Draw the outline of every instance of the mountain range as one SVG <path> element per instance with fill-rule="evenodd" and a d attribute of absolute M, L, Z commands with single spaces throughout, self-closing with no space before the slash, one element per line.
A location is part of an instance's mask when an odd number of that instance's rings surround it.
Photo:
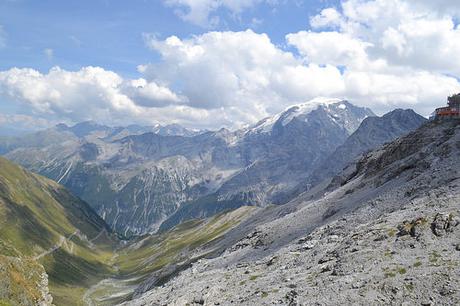
<path fill-rule="evenodd" d="M 127 236 L 157 231 L 165 221 L 164 229 L 194 217 L 203 217 L 248 204 L 262 206 L 273 203 L 282 203 L 285 196 L 311 172 L 313 166 L 330 153 L 356 129 L 364 118 L 373 115 L 371 111 L 340 100 L 319 100 L 292 107 L 281 113 L 261 121 L 253 126 L 232 132 L 224 129 L 212 132 L 206 132 L 193 136 L 167 135 L 151 132 L 144 133 L 142 128 L 110 128 L 89 122 L 70 127 L 59 125 L 49 130 L 4 142 L 0 145 L 7 158 L 20 164 L 28 169 L 57 181 L 87 202 L 116 231 Z"/>
<path fill-rule="evenodd" d="M 302 193 L 284 205 L 268 207 L 257 211 L 214 244 L 221 246 L 223 251 L 220 255 L 198 261 L 162 285 L 146 282 L 133 300 L 123 305 L 341 305 L 457 305 L 460 301 L 459 287 L 460 237 L 460 167 L 456 167 L 460 157 L 460 120 L 428 122 L 411 133 L 370 151 L 350 164 L 328 184 Z"/>
<path fill-rule="evenodd" d="M 185 220 L 208 217 L 218 213 L 247 205 L 265 206 L 285 203 L 307 187 L 314 185 L 337 172 L 360 153 L 406 133 L 419 126 L 425 120 L 420 115 L 400 110 L 381 118 L 377 117 L 368 109 L 355 106 L 348 102 L 337 99 L 316 99 L 304 104 L 293 106 L 278 114 L 264 119 L 252 126 L 234 131 L 224 129 L 193 134 L 189 131 L 176 126 L 156 130 L 135 126 L 123 128 L 112 128 L 91 122 L 86 122 L 70 127 L 62 124 L 46 131 L 1 142 L 0 147 L 7 158 L 35 172 L 57 181 L 88 203 L 109 225 L 113 230 L 127 237 L 169 229 Z M 360 138 L 362 146 L 350 143 Z M 354 151 L 343 151 L 345 146 L 351 147 Z M 363 121 L 365 126 L 358 129 Z"/>
<path fill-rule="evenodd" d="M 113 128 L 87 122 L 72 126 L 62 125 L 30 135 L 1 139 L 0 147 L 7 158 L 21 166 L 0 157 L 0 305 L 113 305 L 121 303 L 128 305 L 199 304 L 203 305 L 308 304 L 312 299 L 319 304 L 401 303 L 454 305 L 460 302 L 457 289 L 460 255 L 459 171 L 458 167 L 460 127 L 457 120 L 429 121 L 410 110 L 397 109 L 379 118 L 367 109 L 354 106 L 348 101 L 318 99 L 295 106 L 243 129 L 200 132 L 194 135 L 166 135 L 139 127 Z"/>

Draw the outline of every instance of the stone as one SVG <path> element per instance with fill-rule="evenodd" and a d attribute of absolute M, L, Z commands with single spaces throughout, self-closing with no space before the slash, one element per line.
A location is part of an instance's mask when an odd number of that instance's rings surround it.
<path fill-rule="evenodd" d="M 449 230 L 450 224 L 450 220 L 451 218 L 449 214 L 443 213 L 438 213 L 431 224 L 431 227 L 433 234 L 440 237 L 446 235 Z"/>
<path fill-rule="evenodd" d="M 357 281 L 352 284 L 352 288 L 354 289 L 358 289 L 364 287 L 364 285 L 367 283 L 363 280 L 359 280 Z"/>

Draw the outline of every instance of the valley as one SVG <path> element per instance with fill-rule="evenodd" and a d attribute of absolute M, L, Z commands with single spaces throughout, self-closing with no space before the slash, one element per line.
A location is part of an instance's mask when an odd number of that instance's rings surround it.
<path fill-rule="evenodd" d="M 282 162 L 272 173 L 288 173 L 291 182 L 288 194 L 275 197 L 262 205 L 246 192 L 244 196 L 223 196 L 227 192 L 240 194 L 242 186 L 254 189 L 253 179 L 264 175 L 275 191 L 282 180 L 271 181 L 266 171 L 260 172 L 265 162 L 255 163 L 231 174 L 210 194 L 194 201 L 186 202 L 171 213 L 176 220 L 163 222 L 158 231 L 129 237 L 106 224 L 104 213 L 96 214 L 90 205 L 77 198 L 56 182 L 32 173 L 4 159 L 0 159 L 1 223 L 0 239 L 3 276 L 16 274 L 34 273 L 42 282 L 17 282 L 11 278 L 3 287 L 19 286 L 8 294 L 8 300 L 25 305 L 50 304 L 51 298 L 55 305 L 131 305 L 194 304 L 211 303 L 252 305 L 261 301 L 291 304 L 313 294 L 328 305 L 331 292 L 342 290 L 343 303 L 359 303 L 364 300 L 377 298 L 385 303 L 397 296 L 371 284 L 401 284 L 400 275 L 410 274 L 415 280 L 426 270 L 435 276 L 446 272 L 444 262 L 451 269 L 457 269 L 458 254 L 442 251 L 457 240 L 458 169 L 448 167 L 459 159 L 459 128 L 456 121 L 429 122 L 411 111 L 396 110 L 382 117 L 368 117 L 342 141 L 327 151 L 334 163 L 318 162 L 302 170 L 303 183 L 294 179 L 298 174 L 289 173 Z M 100 137 L 91 132 L 92 141 L 72 138 L 67 142 L 29 148 L 17 148 L 5 155 L 33 169 L 28 152 L 34 152 L 45 166 L 56 162 L 55 158 L 47 162 L 49 152 L 70 158 L 70 166 L 57 172 L 57 180 L 64 184 L 66 177 L 73 173 L 75 186 L 83 182 L 95 190 L 94 199 L 109 201 L 100 183 L 91 183 L 101 175 L 87 170 L 95 165 L 88 161 L 77 176 L 73 165 L 86 155 L 71 153 L 78 148 L 98 143 L 97 153 L 102 150 Z M 121 139 L 131 151 L 136 153 L 143 166 L 145 157 L 159 158 L 154 167 L 168 160 L 167 167 L 182 167 L 194 159 L 192 141 L 198 136 L 209 140 L 207 133 L 175 139 L 148 133 Z M 164 181 L 148 182 L 160 172 L 155 172 L 151 178 L 137 181 L 135 207 L 141 193 L 146 201 L 158 191 L 173 192 L 174 186 Z M 441 241 L 429 227 L 446 218 L 455 220 L 440 227 L 449 229 Z M 271 137 L 276 130 L 268 128 L 269 134 L 254 127 L 242 137 Z M 414 251 L 418 254 L 415 260 L 407 260 L 407 244 L 416 249 L 420 247 L 417 243 L 423 243 L 424 252 Z M 179 142 L 174 164 L 159 146 L 173 148 Z M 280 122 L 295 112 L 314 120 L 294 107 L 289 112 L 280 114 L 273 122 Z M 408 286 L 417 293 L 410 298 L 416 300 L 426 281 L 418 281 L 416 287 L 412 281 Z M 352 259 L 362 255 L 363 268 L 357 271 Z M 208 145 L 215 151 L 224 143 L 221 138 L 216 148 L 213 140 Z M 420 233 L 412 234 L 412 228 L 420 223 Z M 402 298 L 407 299 L 409 292 L 402 291 Z M 113 168 L 123 173 L 126 166 Z M 298 154 L 295 148 L 288 147 L 292 154 Z M 309 135 L 304 141 L 307 145 L 312 139 Z M 408 272 L 409 265 L 419 269 Z M 266 126 L 266 119 L 256 126 Z M 117 155 L 127 149 L 119 147 Z M 119 140 L 108 144 L 119 146 Z M 283 197 L 285 203 L 275 203 Z M 324 103 L 317 108 L 322 112 Z"/>
<path fill-rule="evenodd" d="M 13 273 L 11 269 L 26 269 L 27 273 L 36 273 L 38 278 L 44 281 L 37 289 L 34 282 L 18 284 L 16 278 L 0 286 L 0 292 L 11 286 L 22 286 L 6 294 L 9 301 L 23 305 L 33 305 L 41 300 L 45 304 L 52 299 L 56 305 L 111 305 L 115 302 L 120 302 L 132 297 L 140 284 L 151 279 L 156 271 L 159 278 L 167 279 L 179 266 L 186 266 L 202 257 L 207 256 L 218 250 L 204 245 L 221 238 L 229 229 L 235 226 L 251 213 L 255 208 L 244 207 L 232 212 L 221 214 L 208 220 L 188 222 L 163 235 L 149 235 L 128 243 L 119 239 L 85 203 L 71 195 L 62 187 L 49 180 L 31 173 L 0 158 L 0 204 L 2 220 L 0 230 L 0 274 L 4 277 Z M 25 299 L 20 292 L 25 289 L 30 293 Z"/>
<path fill-rule="evenodd" d="M 0 306 L 429 306 L 460 306 L 460 1 L 398 0 L 159 0 L 122 1 L 0 0 Z"/>
<path fill-rule="evenodd" d="M 195 134 L 164 134 L 143 128 L 112 128 L 91 123 L 83 123 L 70 127 L 60 125 L 33 135 L 0 141 L 0 149 L 6 157 L 32 171 L 59 182 L 85 201 L 105 220 L 113 230 L 127 237 L 165 230 L 189 219 L 208 217 L 225 210 L 247 205 L 263 207 L 269 204 L 283 204 L 312 172 L 314 166 L 323 160 L 351 135 L 365 118 L 374 115 L 371 110 L 337 99 L 320 98 L 293 107 L 248 127 L 234 131 L 224 129 Z"/>

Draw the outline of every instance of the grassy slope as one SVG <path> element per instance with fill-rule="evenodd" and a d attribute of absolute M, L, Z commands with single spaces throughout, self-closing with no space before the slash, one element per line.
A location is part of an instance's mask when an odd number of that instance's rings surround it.
<path fill-rule="evenodd" d="M 175 261 L 178 262 L 181 260 L 180 255 L 184 250 L 192 250 L 220 237 L 230 229 L 241 221 L 254 207 L 243 207 L 239 209 L 231 212 L 218 215 L 209 220 L 194 220 L 183 223 L 175 228 L 171 231 L 162 234 L 149 236 L 137 243 L 121 251 L 117 261 L 120 267 L 120 272 L 126 275 L 135 274 L 147 274 L 157 270 L 162 267 Z"/>
<path fill-rule="evenodd" d="M 112 305 L 130 298 L 135 287 L 147 279 L 155 272 L 159 272 L 162 268 L 166 268 L 171 265 L 182 265 L 196 260 L 213 250 L 203 248 L 206 244 L 222 237 L 226 232 L 239 223 L 255 209 L 254 207 L 242 207 L 237 210 L 219 215 L 207 220 L 194 220 L 186 222 L 165 233 L 148 236 L 118 251 L 117 255 L 114 259 L 114 265 L 119 273 L 109 281 L 105 281 L 92 289 L 90 299 L 101 305 Z M 194 250 L 194 258 L 190 255 Z M 165 277 L 170 276 L 166 273 Z"/>
<path fill-rule="evenodd" d="M 82 292 L 92 285 L 113 272 L 105 263 L 113 255 L 109 239 L 102 243 L 95 245 L 88 241 L 107 229 L 105 223 L 91 210 L 87 204 L 74 197 L 59 185 L 52 181 L 31 173 L 5 160 L 0 157 L 0 255 L 11 256 L 34 257 L 43 253 L 57 245 L 62 245 L 59 249 L 39 259 L 40 263 L 45 267 L 50 279 L 50 290 L 54 297 L 56 305 L 73 305 L 77 299 L 81 299 Z"/>
<path fill-rule="evenodd" d="M 56 305 L 84 305 L 83 299 L 94 301 L 98 304 L 112 304 L 130 297 L 137 285 L 148 278 L 151 274 L 171 265 L 180 265 L 197 258 L 189 258 L 190 251 L 196 251 L 204 245 L 220 237 L 246 217 L 255 208 L 246 206 L 228 213 L 223 213 L 208 220 L 196 220 L 188 221 L 165 233 L 148 236 L 130 243 L 122 249 L 115 250 L 113 240 L 106 232 L 106 225 L 84 202 L 74 197 L 59 185 L 52 181 L 26 171 L 0 157 L 0 256 L 19 257 L 29 260 L 59 245 L 60 247 L 37 260 L 43 265 L 49 277 L 49 286 Z M 195 253 L 202 257 L 212 249 Z M 7 302 L 0 293 L 0 305 Z M 95 241 L 89 242 L 95 237 L 99 238 Z"/>
<path fill-rule="evenodd" d="M 42 278 L 45 273 L 44 268 L 34 260 L 26 258 L 10 257 L 0 255 L 0 306 L 9 305 L 35 305 L 42 301 L 46 300 L 49 296 L 48 292 L 44 291 L 43 284 L 46 287 Z"/>

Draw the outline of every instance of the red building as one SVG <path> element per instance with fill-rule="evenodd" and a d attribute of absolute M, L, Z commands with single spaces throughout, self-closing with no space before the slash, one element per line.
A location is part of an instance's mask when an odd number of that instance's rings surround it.
<path fill-rule="evenodd" d="M 436 108 L 435 113 L 436 118 L 460 118 L 460 94 L 458 94 L 448 97 L 448 106 L 446 107 Z"/>

